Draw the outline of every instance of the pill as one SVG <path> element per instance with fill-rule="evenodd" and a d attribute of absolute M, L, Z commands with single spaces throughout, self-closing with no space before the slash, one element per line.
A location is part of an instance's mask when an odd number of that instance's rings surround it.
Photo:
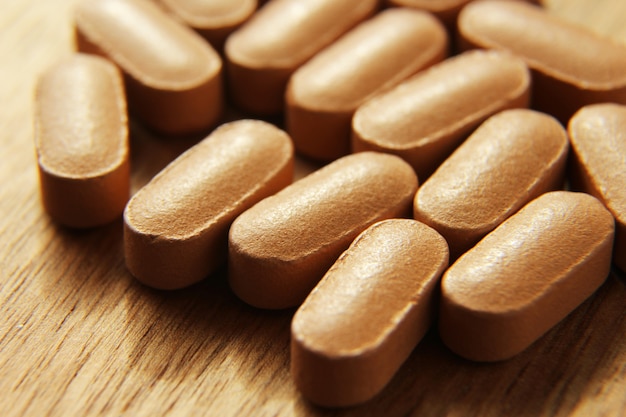
<path fill-rule="evenodd" d="M 621 270 L 626 271 L 626 161 L 624 157 L 626 153 L 626 106 L 610 103 L 605 103 L 586 106 L 579 110 L 569 122 L 568 129 L 572 150 L 569 178 L 571 187 L 592 194 L 600 200 L 614 216 L 616 223 L 616 231 L 613 261 Z"/>
<path fill-rule="evenodd" d="M 430 12 L 452 29 L 456 26 L 457 17 L 462 8 L 472 0 L 439 0 L 435 1 L 431 0 L 386 0 L 386 4 L 390 6 L 409 7 Z M 533 3 L 539 3 L 539 0 L 526 0 Z"/>
<path fill-rule="evenodd" d="M 220 57 L 206 41 L 192 30 L 176 21 L 153 3 L 146 0 L 104 0 L 94 1 L 84 0 L 78 4 L 75 15 L 75 26 L 77 47 L 80 51 L 102 55 L 109 58 L 119 66 L 125 75 L 125 79 L 130 113 L 151 129 L 167 134 L 184 134 L 206 130 L 216 123 L 222 111 L 222 62 Z"/>
<path fill-rule="evenodd" d="M 286 95 L 286 122 L 287 130 L 294 141 L 297 152 L 317 160 L 330 161 L 350 153 L 350 136 L 352 116 L 357 107 L 377 92 L 385 91 L 416 72 L 444 59 L 447 53 L 447 34 L 444 27 L 430 14 L 409 9 L 395 8 L 380 13 L 375 17 L 362 23 L 311 59 L 294 73 L 289 82 Z"/>
<path fill-rule="evenodd" d="M 521 2 L 482 1 L 469 4 L 460 14 L 458 23 L 461 42 L 465 48 L 476 47 L 506 50 L 524 59 L 533 72 L 532 107 L 553 115 L 565 124 L 577 109 L 587 104 L 609 101 L 626 103 L 626 46 L 603 37 L 587 29 L 565 21 L 537 7 Z"/>
<path fill-rule="evenodd" d="M 448 248 L 444 238 L 433 229 L 417 221 L 405 219 L 392 219 L 377 223 L 363 231 L 334 264 L 296 312 L 291 325 L 291 371 L 296 385 L 306 398 L 319 405 L 333 407 L 355 405 L 369 400 L 384 388 L 427 331 L 433 318 L 439 280 L 448 264 Z"/>
<path fill-rule="evenodd" d="M 556 191 L 544 194 L 531 202 L 507 220 L 456 261 L 443 275 L 439 327 L 441 338 L 450 349 L 463 357 L 477 361 L 497 361 L 507 359 L 523 351 L 546 332 L 564 318 L 595 291 L 609 275 L 614 232 L 614 222 L 612 216 L 597 199 L 587 194 L 567 191 Z"/>
<path fill-rule="evenodd" d="M 268 115 L 281 113 L 284 109 L 284 94 L 289 77 L 301 65 L 323 48 L 331 43 L 354 26 L 374 13 L 377 7 L 377 0 L 363 0 L 356 2 L 352 0 L 272 0 L 259 9 L 249 21 L 230 35 L 225 44 L 225 52 L 229 91 L 232 102 L 241 109 L 256 114 Z"/>
<path fill-rule="evenodd" d="M 435 169 L 463 140 L 474 129 L 489 116 L 504 109 L 528 106 L 530 75 L 524 62 L 510 55 L 494 51 L 472 51 L 450 58 L 415 75 L 392 89 L 369 100 L 358 108 L 353 118 L 352 131 L 352 149 L 356 152 L 368 150 L 392 153 L 400 156 L 412 165 L 421 180 L 427 178 Z"/>
<path fill-rule="evenodd" d="M 186 24 L 191 27 L 207 39 L 216 50 L 221 51 L 227 36 L 239 27 L 252 16 L 257 7 L 257 0 L 159 0 L 162 5 Z"/>
<path fill-rule="evenodd" d="M 130 272 L 142 283 L 160 289 L 173 289 L 185 287 L 205 278 L 226 260 L 229 226 L 237 216 L 260 200 L 282 189 L 293 180 L 293 146 L 287 133 L 263 121 L 241 120 L 221 126 L 203 140 L 176 159 L 158 174 L 130 200 L 124 213 L 124 240 L 126 264 Z"/>
<path fill-rule="evenodd" d="M 233 222 L 229 236 L 229 279 L 231 288 L 237 296 L 247 303 L 260 308 L 277 309 L 296 306 L 300 304 L 338 257 L 350 244 L 358 234 L 375 222 L 389 218 L 410 216 L 413 197 L 417 189 L 417 178 L 410 166 L 396 156 L 370 152 L 365 152 L 340 158 L 292 184 L 276 194 L 260 202 L 245 212 Z"/>
<path fill-rule="evenodd" d="M 38 162 L 41 195 L 44 208 L 55 221 L 70 227 L 87 228 L 106 224 L 121 216 L 129 196 L 129 155 L 127 113 L 122 76 L 114 65 L 99 57 L 77 54 L 52 67 L 42 75 L 36 87 L 35 100 L 34 139 Z"/>
<path fill-rule="evenodd" d="M 488 119 L 451 155 L 419 189 L 414 200 L 414 217 L 434 228 L 446 238 L 450 247 L 451 257 L 454 259 L 471 247 L 489 232 L 531 200 L 548 191 L 563 188 L 568 148 L 568 139 L 565 130 L 559 122 L 549 115 L 526 109 L 514 109 L 501 112 Z"/>

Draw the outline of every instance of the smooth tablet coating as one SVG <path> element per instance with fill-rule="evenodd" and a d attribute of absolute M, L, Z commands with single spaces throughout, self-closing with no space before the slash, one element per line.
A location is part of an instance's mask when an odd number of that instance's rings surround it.
<path fill-rule="evenodd" d="M 606 103 L 587 106 L 578 111 L 570 121 L 568 128 L 572 149 L 571 167 L 569 177 L 572 188 L 581 190 L 593 195 L 602 201 L 615 218 L 616 224 L 616 234 L 613 261 L 621 270 L 626 271 L 626 116 L 626 106 Z"/>
<path fill-rule="evenodd" d="M 216 50 L 222 50 L 226 38 L 235 30 L 248 20 L 256 10 L 257 6 L 257 0 L 158 0 L 164 7 L 176 16 L 183 22 L 191 27 L 207 39 Z"/>
<path fill-rule="evenodd" d="M 245 24 L 227 39 L 225 50 L 230 95 L 233 102 L 243 110 L 254 113 L 267 115 L 281 113 L 284 109 L 284 96 L 288 79 L 295 70 L 323 48 L 331 43 L 354 26 L 375 12 L 377 5 L 377 0 L 273 0 L 265 5 Z"/>
<path fill-rule="evenodd" d="M 399 158 L 391 155 L 368 152 L 341 158 L 294 183 L 277 194 L 262 201 L 242 214 L 232 225 L 229 236 L 229 277 L 231 288 L 242 300 L 256 307 L 272 309 L 286 308 L 299 305 L 343 251 L 347 248 L 356 236 L 370 225 L 383 219 L 410 216 L 412 201 L 418 185 L 416 176 L 411 167 Z"/>
<path fill-rule="evenodd" d="M 495 361 L 507 359 L 524 350 L 578 306 L 601 285 L 609 274 L 614 232 L 614 218 L 597 199 L 587 194 L 564 191 L 558 191 L 545 194 L 531 202 L 489 234 L 448 269 L 442 280 L 442 296 L 439 323 L 441 338 L 450 349 L 468 359 L 479 361 Z"/>
<path fill-rule="evenodd" d="M 527 106 L 530 77 L 528 70 L 523 61 L 510 55 L 494 51 L 473 51 L 451 58 L 415 75 L 389 91 L 373 98 L 358 108 L 353 118 L 352 151 L 372 150 L 392 153 L 400 156 L 412 165 L 420 178 L 427 178 L 446 157 L 483 121 L 491 115 L 504 109 Z"/>
<path fill-rule="evenodd" d="M 447 52 L 447 35 L 444 27 L 430 14 L 408 9 L 393 8 L 383 12 L 361 24 L 314 57 L 294 73 L 288 85 L 286 96 L 286 120 L 287 130 L 293 139 L 297 151 L 309 157 L 320 160 L 333 160 L 350 153 L 350 136 L 352 116 L 359 105 L 375 94 L 389 89 L 414 73 L 444 59 Z"/>
<path fill-rule="evenodd" d="M 587 104 L 609 101 L 626 103 L 626 46 L 600 36 L 584 27 L 577 26 L 548 13 L 541 8 L 519 2 L 491 1 L 472 2 L 461 12 L 458 23 L 461 42 L 465 48 L 474 47 L 506 50 L 522 58 L 533 71 L 532 107 L 553 115 L 565 124 L 576 110 Z"/>
<path fill-rule="evenodd" d="M 457 16 L 463 7 L 473 0 L 386 0 L 386 3 L 391 6 L 409 7 L 430 12 L 432 13 L 449 27 L 453 29 L 456 25 Z M 533 3 L 539 3 L 539 0 L 526 0 Z"/>
<path fill-rule="evenodd" d="M 131 273 L 144 284 L 161 289 L 173 289 L 185 287 L 203 279 L 226 260 L 228 228 L 237 216 L 260 200 L 278 191 L 291 183 L 293 174 L 293 146 L 287 134 L 274 126 L 261 121 L 242 120 L 221 126 L 201 142 L 180 156 L 157 175 L 130 200 L 124 214 L 125 221 L 124 236 L 126 264 Z"/>
<path fill-rule="evenodd" d="M 334 264 L 296 312 L 291 325 L 291 369 L 296 385 L 307 399 L 319 405 L 335 407 L 353 405 L 367 401 L 383 389 L 429 328 L 434 314 L 435 296 L 441 275 L 448 266 L 448 247 L 443 237 L 430 227 L 414 220 L 394 219 L 376 223 L 361 234 Z"/>
<path fill-rule="evenodd" d="M 527 109 L 513 109 L 496 114 L 482 124 L 435 172 L 419 189 L 414 202 L 414 217 L 434 228 L 447 239 L 453 259 L 459 256 L 529 201 L 548 191 L 561 188 L 564 182 L 568 145 L 567 134 L 559 122 L 550 116 Z"/>
<path fill-rule="evenodd" d="M 129 155 L 127 114 L 122 77 L 115 66 L 100 57 L 78 54 L 49 69 L 40 79 L 36 89 L 35 102 L 34 137 L 38 161 L 42 201 L 45 209 L 53 219 L 64 225 L 79 228 L 88 228 L 108 223 L 121 216 L 129 196 Z"/>
<path fill-rule="evenodd" d="M 187 27 L 176 21 L 153 3 L 146 0 L 103 0 L 93 1 L 85 0 L 78 4 L 75 17 L 77 47 L 80 51 L 104 55 L 114 62 L 124 71 L 130 112 L 149 128 L 168 134 L 184 134 L 208 129 L 216 122 L 222 111 L 222 62 L 220 57 L 204 39 Z"/>

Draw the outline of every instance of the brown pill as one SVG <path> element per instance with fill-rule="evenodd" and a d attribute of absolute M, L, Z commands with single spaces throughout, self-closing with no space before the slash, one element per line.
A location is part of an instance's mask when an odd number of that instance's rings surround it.
<path fill-rule="evenodd" d="M 578 306 L 600 286 L 609 274 L 614 231 L 613 217 L 597 199 L 587 194 L 564 191 L 557 191 L 544 194 L 531 202 L 489 234 L 448 269 L 442 280 L 442 297 L 439 323 L 441 338 L 451 350 L 468 359 L 479 361 L 495 361 L 507 359 L 524 350 Z"/>
<path fill-rule="evenodd" d="M 453 260 L 471 247 L 489 232 L 531 200 L 548 191 L 561 188 L 564 182 L 568 145 L 568 139 L 565 130 L 557 120 L 545 114 L 525 109 L 513 109 L 496 114 L 482 124 L 435 172 L 419 189 L 414 202 L 414 217 L 434 228 L 447 239 Z"/>
<path fill-rule="evenodd" d="M 79 228 L 92 227 L 108 223 L 121 216 L 129 196 L 129 156 L 127 114 L 122 77 L 117 68 L 104 59 L 92 56 L 78 54 L 46 71 L 40 79 L 36 89 L 34 130 L 43 205 L 53 219 L 67 226 Z"/>
<path fill-rule="evenodd" d="M 286 120 L 287 130 L 292 137 L 297 151 L 309 157 L 320 160 L 333 160 L 350 153 L 350 134 L 352 117 L 357 107 L 376 93 L 389 89 L 414 73 L 444 59 L 447 52 L 447 34 L 442 25 L 430 14 L 408 9 L 395 8 L 383 12 L 358 26 L 318 54 L 294 73 L 288 85 L 286 96 Z"/>
<path fill-rule="evenodd" d="M 319 405 L 334 407 L 355 405 L 369 400 L 384 388 L 429 328 L 434 314 L 436 288 L 442 273 L 448 265 L 448 247 L 443 237 L 430 227 L 414 220 L 394 219 L 376 223 L 361 234 L 334 264 L 296 312 L 291 325 L 291 369 L 296 385 L 307 399 Z"/>
<path fill-rule="evenodd" d="M 299 305 L 343 251 L 347 248 L 356 236 L 373 223 L 387 218 L 408 217 L 411 211 L 413 197 L 417 189 L 417 179 L 411 167 L 399 158 L 391 155 L 368 152 L 341 158 L 300 180 L 273 196 L 262 201 L 242 214 L 232 225 L 229 237 L 229 276 L 231 288 L 242 300 L 256 307 L 272 309 L 286 308 Z"/>
<path fill-rule="evenodd" d="M 522 61 L 508 54 L 492 51 L 473 51 L 451 58 L 415 75 L 389 91 L 373 98 L 358 108 L 353 119 L 352 147 L 355 152 L 366 150 L 382 151 L 399 155 L 413 166 L 419 178 L 427 178 L 445 158 L 460 144 L 467 135 L 489 116 L 504 109 L 527 106 L 530 77 L 527 67 Z"/>
<path fill-rule="evenodd" d="M 268 115 L 281 113 L 284 109 L 284 96 L 288 79 L 295 70 L 323 48 L 331 43 L 358 23 L 375 12 L 377 5 L 377 0 L 273 0 L 265 5 L 245 24 L 227 39 L 225 50 L 230 96 L 234 103 L 243 110 L 254 113 Z"/>
<path fill-rule="evenodd" d="M 459 32 L 465 48 L 474 47 L 506 50 L 524 59 L 533 72 L 533 107 L 553 115 L 565 124 L 576 110 L 587 104 L 609 101 L 626 103 L 626 46 L 600 36 L 587 29 L 562 20 L 540 8 L 520 2 L 482 1 L 470 3 L 459 15 Z"/>
<path fill-rule="evenodd" d="M 217 122 L 222 110 L 222 60 L 207 42 L 189 28 L 176 21 L 154 4 L 146 0 L 100 0 L 96 1 L 82 0 L 76 11 L 75 18 L 77 47 L 80 51 L 102 55 L 109 58 L 121 68 L 125 77 L 130 112 L 149 128 L 168 134 L 184 134 L 207 129 Z"/>
<path fill-rule="evenodd" d="M 293 174 L 293 147 L 287 133 L 263 121 L 242 120 L 221 126 L 201 142 L 183 154 L 157 175 L 130 200 L 124 213 L 125 222 L 124 235 L 126 264 L 131 273 L 144 284 L 161 289 L 173 289 L 185 287 L 203 279 L 225 261 L 227 252 L 228 230 L 233 220 L 242 212 L 260 200 L 278 191 L 291 183 Z"/>
<path fill-rule="evenodd" d="M 572 155 L 569 175 L 570 183 L 573 188 L 581 190 L 593 195 L 602 201 L 615 218 L 616 224 L 616 234 L 613 261 L 621 270 L 626 271 L 626 162 L 624 158 L 626 154 L 626 106 L 609 103 L 586 106 L 578 111 L 570 121 L 568 128 L 572 149 Z"/>
<path fill-rule="evenodd" d="M 176 16 L 183 22 L 191 27 L 207 39 L 216 50 L 221 51 L 227 37 L 235 30 L 251 17 L 256 10 L 257 6 L 257 0 L 158 0 L 164 7 Z"/>
<path fill-rule="evenodd" d="M 436 16 L 449 27 L 452 28 L 456 26 L 456 20 L 459 13 L 463 7 L 473 0 L 386 0 L 386 3 L 391 6 L 409 7 L 430 12 Z M 539 0 L 526 0 L 533 3 L 539 3 Z"/>

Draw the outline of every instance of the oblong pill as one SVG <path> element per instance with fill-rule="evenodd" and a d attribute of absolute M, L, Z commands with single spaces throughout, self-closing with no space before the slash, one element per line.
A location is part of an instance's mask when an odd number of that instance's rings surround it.
<path fill-rule="evenodd" d="M 394 8 L 382 12 L 373 18 L 361 24 L 315 56 L 295 72 L 289 82 L 286 95 L 286 126 L 298 152 L 318 160 L 333 160 L 350 153 L 350 134 L 352 117 L 358 106 L 378 92 L 387 90 L 414 73 L 442 60 L 447 52 L 447 35 L 444 27 L 430 14 L 408 9 Z"/>
<path fill-rule="evenodd" d="M 542 9 L 522 2 L 482 1 L 469 4 L 459 15 L 459 31 L 464 47 L 492 48 L 506 50 L 522 58 L 533 71 L 533 86 L 532 95 L 533 107 L 553 115 L 565 123 L 577 109 L 587 104 L 609 101 L 626 103 L 626 46 L 603 37 L 585 28 L 572 24 L 546 12 Z"/>
<path fill-rule="evenodd" d="M 369 400 L 382 390 L 427 331 L 434 315 L 435 297 L 441 275 L 448 265 L 448 249 L 445 240 L 433 229 L 415 220 L 393 219 L 377 223 L 364 231 L 334 264 L 296 312 L 291 325 L 291 371 L 296 385 L 306 398 L 319 405 L 333 407 L 354 405 Z"/>
<path fill-rule="evenodd" d="M 621 270 L 626 271 L 626 161 L 624 157 L 626 153 L 626 106 L 610 103 L 603 103 L 584 107 L 576 113 L 569 123 L 568 129 L 572 150 L 572 155 L 569 176 L 571 186 L 575 189 L 579 189 L 595 196 L 601 201 L 614 216 L 616 223 L 616 231 L 613 261 Z"/>
<path fill-rule="evenodd" d="M 448 27 L 452 29 L 456 27 L 457 16 L 464 6 L 471 2 L 472 0 L 399 0 L 386 0 L 385 2 L 390 6 L 409 7 L 430 12 L 442 21 Z M 539 3 L 539 0 L 525 0 L 532 3 Z"/>
<path fill-rule="evenodd" d="M 391 155 L 368 152 L 344 157 L 299 180 L 275 195 L 260 202 L 237 218 L 230 229 L 229 240 L 229 277 L 231 288 L 242 300 L 256 307 L 275 309 L 291 307 L 300 304 L 333 263 L 359 233 L 372 224 L 383 219 L 410 215 L 412 200 L 417 188 L 417 179 L 411 167 L 399 158 Z"/>
<path fill-rule="evenodd" d="M 489 232 L 531 200 L 548 191 L 561 188 L 564 182 L 568 145 L 568 139 L 565 130 L 557 120 L 545 114 L 525 109 L 514 109 L 499 113 L 488 119 L 452 154 L 418 190 L 414 203 L 414 217 L 434 228 L 446 238 L 450 247 L 451 257 L 454 259 L 471 247 Z"/>
<path fill-rule="evenodd" d="M 260 200 L 282 189 L 293 180 L 293 146 L 287 133 L 263 121 L 243 120 L 221 126 L 201 142 L 180 156 L 157 175 L 130 200 L 124 213 L 124 236 L 126 264 L 131 273 L 144 284 L 161 289 L 172 289 L 185 287 L 203 279 L 226 260 L 228 230 L 233 219 Z"/>
<path fill-rule="evenodd" d="M 215 49 L 219 51 L 223 50 L 223 46 L 226 39 L 230 34 L 249 19 L 257 9 L 257 0 L 158 0 L 165 8 L 175 15 L 183 22 L 191 27 L 207 39 Z"/>
<path fill-rule="evenodd" d="M 377 0 L 364 0 L 356 2 L 352 0 L 273 0 L 265 5 L 245 24 L 226 40 L 225 51 L 230 96 L 233 102 L 243 110 L 254 113 L 267 115 L 281 113 L 284 109 L 284 94 L 289 77 L 301 65 L 322 49 L 358 23 L 375 12 L 377 4 Z"/>
<path fill-rule="evenodd" d="M 521 60 L 510 55 L 493 51 L 472 51 L 449 59 L 415 75 L 389 91 L 371 99 L 358 108 L 354 115 L 352 127 L 352 147 L 355 152 L 370 150 L 392 153 L 400 156 L 412 165 L 421 179 L 428 177 L 436 168 L 460 143 L 470 132 L 489 116 L 504 109 L 527 106 L 530 77 L 527 67 Z"/>
<path fill-rule="evenodd" d="M 564 191 L 557 191 L 544 194 L 531 202 L 489 234 L 448 269 L 442 280 L 442 296 L 439 323 L 440 334 L 445 344 L 452 350 L 463 357 L 478 361 L 495 361 L 507 359 L 521 352 L 566 316 L 596 290 L 609 275 L 614 232 L 614 218 L 597 199 L 587 194 Z"/>
<path fill-rule="evenodd" d="M 184 134 L 208 129 L 217 121 L 222 111 L 222 60 L 206 41 L 187 27 L 176 21 L 153 3 L 146 0 L 103 0 L 93 1 L 85 0 L 79 3 L 75 15 L 75 23 L 77 47 L 80 51 L 98 54 L 108 57 L 121 68 L 125 76 L 130 112 L 150 128 L 168 134 Z"/>
<path fill-rule="evenodd" d="M 129 154 L 127 114 L 122 77 L 116 67 L 100 57 L 77 54 L 51 68 L 41 77 L 36 88 L 35 105 L 34 138 L 38 161 L 42 201 L 45 209 L 53 219 L 67 226 L 79 228 L 92 227 L 108 223 L 121 216 L 129 196 Z"/>

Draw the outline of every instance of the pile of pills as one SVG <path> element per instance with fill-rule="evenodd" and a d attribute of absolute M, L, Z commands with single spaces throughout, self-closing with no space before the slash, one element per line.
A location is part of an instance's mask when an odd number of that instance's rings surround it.
<path fill-rule="evenodd" d="M 441 339 L 456 354 L 475 361 L 503 361 L 524 350 L 589 297 L 607 278 L 612 262 L 626 270 L 626 47 L 553 17 L 531 1 L 309 0 L 271 0 L 259 5 L 255 0 L 82 0 L 75 13 L 76 55 L 42 75 L 36 93 L 35 136 L 43 206 L 54 220 L 69 227 L 90 228 L 124 217 L 124 247 L 127 269 L 142 283 L 160 289 L 184 288 L 206 278 L 227 261 L 230 287 L 237 296 L 254 307 L 270 309 L 297 308 L 291 327 L 291 367 L 295 384 L 312 403 L 335 407 L 364 403 L 383 389 L 437 317 Z M 215 130 L 161 171 L 133 196 L 129 197 L 129 150 L 127 108 L 130 115 L 149 129 L 171 137 Z M 295 153 L 328 164 L 292 184 Z M 252 118 L 219 125 L 227 101 Z M 258 119 L 284 115 L 283 128 Z"/>

